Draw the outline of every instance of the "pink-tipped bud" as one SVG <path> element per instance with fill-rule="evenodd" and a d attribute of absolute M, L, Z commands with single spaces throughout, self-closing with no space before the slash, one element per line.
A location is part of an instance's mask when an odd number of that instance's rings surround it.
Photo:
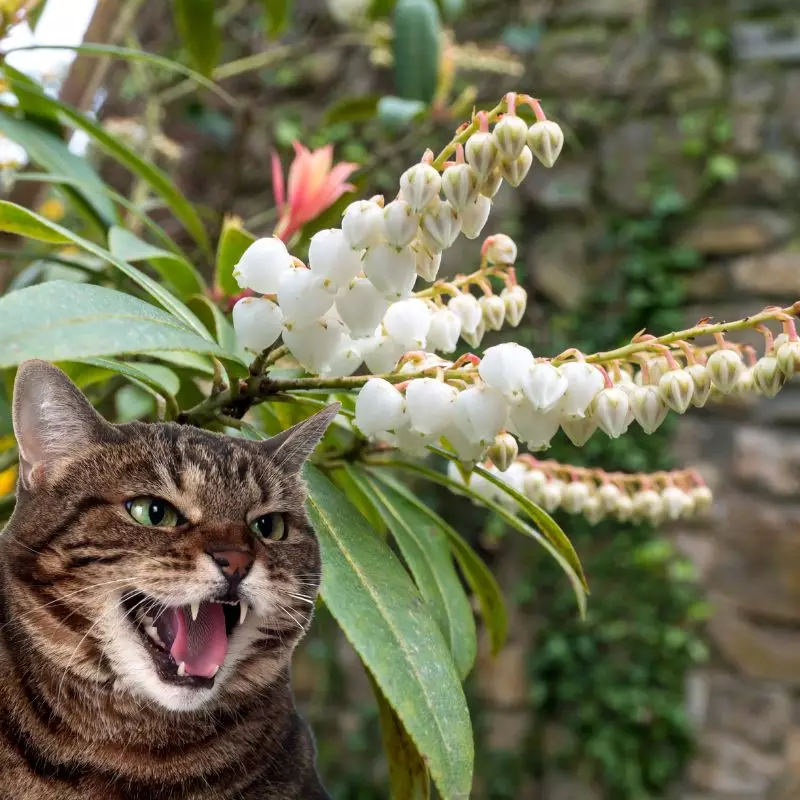
<path fill-rule="evenodd" d="M 777 346 L 776 355 L 778 366 L 788 379 L 793 376 L 800 368 L 800 340 L 792 341 L 788 340 Z"/>
<path fill-rule="evenodd" d="M 505 319 L 505 305 L 503 299 L 496 295 L 486 295 L 478 299 L 481 307 L 484 321 L 488 330 L 500 331 L 502 327 Z"/>
<path fill-rule="evenodd" d="M 518 285 L 503 289 L 500 295 L 505 304 L 505 311 L 506 321 L 513 327 L 517 327 L 523 319 L 526 310 L 527 302 L 527 293 L 524 288 Z"/>
<path fill-rule="evenodd" d="M 501 472 L 505 472 L 514 462 L 518 454 L 518 446 L 515 438 L 510 434 L 506 432 L 502 432 L 496 436 L 491 446 L 489 447 L 487 455 L 492 462 Z"/>
<path fill-rule="evenodd" d="M 491 209 L 491 202 L 487 196 L 479 195 L 475 201 L 468 204 L 464 210 L 460 213 L 462 228 L 462 232 L 467 239 L 476 239 L 481 233 L 488 219 Z"/>
<path fill-rule="evenodd" d="M 512 186 L 516 188 L 521 184 L 529 172 L 533 162 L 533 156 L 530 149 L 526 146 L 518 157 L 513 159 L 502 159 L 500 163 L 500 172 L 503 178 Z"/>
<path fill-rule="evenodd" d="M 461 223 L 457 212 L 447 200 L 431 205 L 423 215 L 421 224 L 423 241 L 431 250 L 440 251 L 447 249 L 453 244 L 461 229 Z"/>
<path fill-rule="evenodd" d="M 753 379 L 756 390 L 761 394 L 770 398 L 776 396 L 786 381 L 786 374 L 779 368 L 777 358 L 773 356 L 764 356 L 758 360 L 753 370 Z"/>
<path fill-rule="evenodd" d="M 519 156 L 526 145 L 528 130 L 527 124 L 520 117 L 513 115 L 507 115 L 494 126 L 492 135 L 499 151 L 503 158 L 513 160 Z"/>
<path fill-rule="evenodd" d="M 477 131 L 470 136 L 465 145 L 465 156 L 467 161 L 473 168 L 481 179 L 485 179 L 493 170 L 497 164 L 499 156 L 497 145 L 492 135 L 488 132 Z"/>
<path fill-rule="evenodd" d="M 388 243 L 394 247 L 401 248 L 411 243 L 417 233 L 419 224 L 419 217 L 407 202 L 398 199 L 391 202 L 382 210 L 383 233 Z"/>
<path fill-rule="evenodd" d="M 741 355 L 733 349 L 726 348 L 715 351 L 710 355 L 706 366 L 713 385 L 725 394 L 732 392 L 745 369 Z"/>
<path fill-rule="evenodd" d="M 447 200 L 456 211 L 462 211 L 477 199 L 479 180 L 477 173 L 469 164 L 462 163 L 450 166 L 444 172 L 442 178 L 442 190 Z"/>
<path fill-rule="evenodd" d="M 517 247 L 513 239 L 505 234 L 500 233 L 487 238 L 485 245 L 485 254 L 489 264 L 509 265 L 513 265 L 517 258 L 518 252 Z"/>
<path fill-rule="evenodd" d="M 441 186 L 441 177 L 438 171 L 429 164 L 419 163 L 406 170 L 401 177 L 400 184 L 402 197 L 411 207 L 416 214 L 425 210 L 430 203 L 438 196 Z"/>
<path fill-rule="evenodd" d="M 667 406 L 677 413 L 682 414 L 688 409 L 693 395 L 694 383 L 691 375 L 685 369 L 676 369 L 666 372 L 659 381 L 659 390 Z"/>
<path fill-rule="evenodd" d="M 561 151 L 564 143 L 564 136 L 560 127 L 557 123 L 547 120 L 535 122 L 529 129 L 527 135 L 527 142 L 529 147 L 544 166 L 549 168 L 553 166 Z"/>
<path fill-rule="evenodd" d="M 703 407 L 708 399 L 712 386 L 711 379 L 708 370 L 705 365 L 699 364 L 690 364 L 685 370 L 691 375 L 694 385 L 691 401 L 695 407 Z"/>

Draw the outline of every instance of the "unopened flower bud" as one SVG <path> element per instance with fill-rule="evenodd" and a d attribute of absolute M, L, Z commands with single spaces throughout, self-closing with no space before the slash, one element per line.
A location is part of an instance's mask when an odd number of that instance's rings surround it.
<path fill-rule="evenodd" d="M 447 308 L 458 316 L 461 321 L 461 334 L 474 332 L 478 327 L 482 320 L 482 310 L 476 298 L 468 292 L 464 292 L 449 300 Z"/>
<path fill-rule="evenodd" d="M 372 436 L 378 433 L 395 430 L 406 423 L 406 402 L 400 391 L 390 383 L 383 379 L 377 378 L 371 378 L 364 385 L 357 396 L 355 408 L 355 424 L 365 436 Z"/>
<path fill-rule="evenodd" d="M 406 201 L 398 199 L 391 202 L 382 210 L 382 230 L 387 242 L 394 247 L 401 248 L 410 244 L 418 232 L 419 218 Z"/>
<path fill-rule="evenodd" d="M 256 240 L 245 251 L 233 271 L 233 275 L 240 287 L 264 294 L 273 294 L 277 292 L 280 279 L 292 268 L 293 260 L 284 243 L 279 239 L 271 237 Z"/>
<path fill-rule="evenodd" d="M 483 178 L 479 186 L 480 194 L 488 199 L 495 197 L 501 186 L 503 181 L 499 168 L 495 168 L 490 174 Z"/>
<path fill-rule="evenodd" d="M 755 386 L 753 369 L 749 367 L 745 367 L 739 375 L 734 386 L 732 393 L 733 395 L 743 399 L 747 399 L 751 397 L 755 391 Z"/>
<path fill-rule="evenodd" d="M 474 202 L 468 203 L 461 213 L 461 218 L 462 232 L 467 239 L 476 239 L 481 233 L 488 219 L 491 208 L 491 202 L 488 197 L 481 195 Z"/>
<path fill-rule="evenodd" d="M 390 305 L 383 319 L 383 325 L 388 335 L 409 350 L 423 349 L 426 345 L 426 341 L 432 316 L 432 309 L 423 299 L 411 298 Z"/>
<path fill-rule="evenodd" d="M 564 489 L 561 502 L 562 506 L 568 513 L 575 514 L 579 514 L 583 509 L 586 502 L 590 495 L 590 491 L 588 485 L 581 481 L 575 480 L 568 483 Z"/>
<path fill-rule="evenodd" d="M 688 409 L 693 395 L 694 387 L 694 382 L 691 375 L 685 369 L 673 369 L 662 375 L 659 384 L 659 390 L 667 406 L 677 413 L 682 414 Z"/>
<path fill-rule="evenodd" d="M 528 402 L 523 400 L 523 402 L 511 405 L 509 413 L 509 423 L 515 433 L 525 441 L 530 451 L 535 452 L 549 448 L 551 441 L 558 432 L 560 421 L 560 414 L 557 408 L 544 412 L 535 410 Z"/>
<path fill-rule="evenodd" d="M 465 154 L 467 162 L 473 167 L 480 179 L 485 179 L 492 171 L 497 163 L 499 155 L 497 145 L 491 133 L 478 131 L 470 136 L 465 145 Z"/>
<path fill-rule="evenodd" d="M 415 213 L 422 213 L 432 201 L 438 196 L 441 186 L 441 176 L 435 168 L 428 164 L 422 163 L 412 166 L 404 172 L 400 179 L 400 184 L 402 197 L 411 207 Z"/>
<path fill-rule="evenodd" d="M 487 329 L 496 331 L 501 330 L 505 317 L 505 305 L 502 299 L 496 295 L 485 295 L 478 299 L 482 309 L 483 317 Z"/>
<path fill-rule="evenodd" d="M 482 318 L 477 327 L 472 331 L 466 331 L 462 330 L 462 337 L 470 347 L 474 349 L 479 347 L 486 333 L 486 325 Z"/>
<path fill-rule="evenodd" d="M 617 486 L 612 483 L 605 483 L 599 488 L 597 493 L 603 507 L 607 512 L 612 513 L 616 510 L 620 498 L 622 494 L 621 490 Z"/>
<path fill-rule="evenodd" d="M 297 361 L 311 373 L 322 374 L 333 360 L 341 348 L 345 333 L 344 323 L 332 316 L 328 315 L 307 325 L 286 325 L 283 332 L 283 342 Z"/>
<path fill-rule="evenodd" d="M 453 244 L 461 229 L 461 222 L 457 212 L 447 200 L 430 206 L 422 216 L 421 226 L 423 242 L 430 248 L 436 251 L 441 251 L 447 249 Z"/>
<path fill-rule="evenodd" d="M 793 376 L 800 368 L 800 340 L 787 340 L 776 348 L 776 356 L 778 365 L 782 372 L 789 378 Z"/>
<path fill-rule="evenodd" d="M 467 389 L 459 393 L 455 403 L 454 420 L 465 436 L 472 441 L 487 446 L 493 442 L 496 435 L 505 425 L 508 412 L 507 402 L 501 392 L 484 384 Z"/>
<path fill-rule="evenodd" d="M 342 229 L 328 229 L 319 231 L 312 236 L 309 247 L 309 266 L 313 274 L 328 279 L 335 289 L 346 286 L 362 269 L 362 252 L 353 249 Z M 380 211 L 379 207 L 373 203 L 374 207 Z"/>
<path fill-rule="evenodd" d="M 637 386 L 631 391 L 630 401 L 634 417 L 646 434 L 652 434 L 663 422 L 666 417 L 668 409 L 658 388 L 651 385 Z"/>
<path fill-rule="evenodd" d="M 764 356 L 759 359 L 753 369 L 753 381 L 758 392 L 763 395 L 770 398 L 776 396 L 786 381 L 786 375 L 778 366 L 777 358 L 773 356 Z"/>
<path fill-rule="evenodd" d="M 530 149 L 526 145 L 519 156 L 513 159 L 502 159 L 500 162 L 500 173 L 505 180 L 513 187 L 518 187 L 526 177 L 533 163 L 533 156 Z"/>
<path fill-rule="evenodd" d="M 514 342 L 507 342 L 491 347 L 486 350 L 478 367 L 479 374 L 486 383 L 503 393 L 512 402 L 518 402 L 522 399 L 523 393 L 522 387 L 524 378 L 534 364 L 533 354 L 526 348 Z"/>
<path fill-rule="evenodd" d="M 705 485 L 692 487 L 689 494 L 694 504 L 694 508 L 695 514 L 700 515 L 706 514 L 711 510 L 713 503 L 713 496 L 711 490 Z"/>
<path fill-rule="evenodd" d="M 606 517 L 606 511 L 599 497 L 593 493 L 584 502 L 583 515 L 590 525 L 595 526 Z"/>
<path fill-rule="evenodd" d="M 552 479 L 546 484 L 541 493 L 542 505 L 547 512 L 551 513 L 557 510 L 560 506 L 565 486 L 564 482 L 557 479 Z"/>
<path fill-rule="evenodd" d="M 517 327 L 520 323 L 524 316 L 527 304 L 527 293 L 523 287 L 518 285 L 504 288 L 500 295 L 505 304 L 505 313 L 506 321 L 513 327 Z"/>
<path fill-rule="evenodd" d="M 559 368 L 548 362 L 540 362 L 532 365 L 522 377 L 522 389 L 526 398 L 533 408 L 538 411 L 548 411 L 554 408 L 567 391 L 568 381 Z"/>
<path fill-rule="evenodd" d="M 544 472 L 536 468 L 527 470 L 523 479 L 523 492 L 526 497 L 535 503 L 540 504 L 543 490 L 547 483 L 547 477 Z"/>
<path fill-rule="evenodd" d="M 461 319 L 448 308 L 439 308 L 432 314 L 427 339 L 427 345 L 429 349 L 444 353 L 451 353 L 456 350 L 461 331 Z"/>
<path fill-rule="evenodd" d="M 336 307 L 344 323 L 348 326 L 351 336 L 357 339 L 371 336 L 381 321 L 388 307 L 389 303 L 371 282 L 366 278 L 357 278 L 345 289 L 341 290 L 336 299 Z"/>
<path fill-rule="evenodd" d="M 486 241 L 486 257 L 489 264 L 513 265 L 517 258 L 518 252 L 516 244 L 511 237 L 501 233 L 488 237 Z"/>
<path fill-rule="evenodd" d="M 560 420 L 560 425 L 565 434 L 575 447 L 583 447 L 588 441 L 598 428 L 597 420 L 592 416 L 586 416 L 579 418 L 569 418 Z M 558 407 L 554 410 L 558 414 Z"/>
<path fill-rule="evenodd" d="M 453 387 L 434 378 L 419 378 L 411 380 L 406 388 L 406 408 L 411 428 L 419 433 L 426 435 L 440 435 L 452 422 L 458 391 Z"/>
<path fill-rule="evenodd" d="M 278 305 L 264 298 L 258 297 L 246 297 L 239 300 L 232 309 L 233 323 L 237 340 L 241 346 L 254 351 L 261 351 L 272 345 L 280 337 L 283 324 L 283 314 Z"/>
<path fill-rule="evenodd" d="M 496 436 L 494 441 L 488 450 L 488 456 L 492 462 L 501 472 L 505 472 L 517 458 L 518 452 L 518 446 L 515 438 L 510 434 L 506 432 L 502 432 Z"/>
<path fill-rule="evenodd" d="M 642 371 L 636 376 L 642 378 L 639 382 L 641 386 L 646 383 L 658 387 L 661 377 L 669 370 L 669 365 L 666 356 L 658 356 L 650 359 L 647 363 L 648 380 L 644 381 L 644 374 Z"/>
<path fill-rule="evenodd" d="M 683 516 L 687 506 L 691 501 L 684 491 L 674 486 L 668 486 L 661 491 L 661 497 L 665 514 L 668 519 L 672 520 L 676 520 Z"/>
<path fill-rule="evenodd" d="M 308 324 L 321 317 L 330 309 L 334 301 L 334 295 L 326 288 L 325 279 L 306 268 L 293 268 L 282 277 L 278 288 L 277 297 L 286 322 L 302 326 Z"/>
<path fill-rule="evenodd" d="M 567 378 L 568 386 L 562 402 L 563 413 L 567 419 L 584 417 L 588 408 L 598 393 L 603 389 L 604 383 L 603 377 L 599 370 L 586 362 L 576 361 L 563 363 L 559 368 L 562 374 Z"/>
<path fill-rule="evenodd" d="M 350 204 L 345 210 L 342 220 L 341 229 L 350 247 L 355 250 L 362 250 L 380 243 L 382 237 L 383 209 L 377 203 L 367 200 L 361 200 Z"/>
<path fill-rule="evenodd" d="M 617 438 L 623 434 L 628 426 L 628 414 L 630 407 L 628 395 L 625 391 L 617 387 L 609 387 L 601 390 L 594 399 L 592 410 L 592 415 L 596 420 L 599 427 L 611 438 Z"/>
<path fill-rule="evenodd" d="M 557 123 L 547 120 L 535 122 L 528 130 L 527 139 L 528 145 L 539 160 L 546 167 L 552 167 L 560 154 L 564 143 L 564 136 L 560 127 Z"/>
<path fill-rule="evenodd" d="M 469 164 L 462 163 L 452 165 L 445 170 L 442 176 L 442 190 L 447 200 L 456 211 L 460 212 L 477 199 L 479 180 L 477 173 Z"/>
<path fill-rule="evenodd" d="M 741 355 L 735 350 L 728 348 L 724 348 L 714 352 L 710 355 L 706 366 L 713 385 L 726 394 L 732 391 L 745 368 Z"/>
<path fill-rule="evenodd" d="M 389 300 L 397 300 L 405 298 L 410 294 L 416 279 L 416 255 L 410 246 L 398 249 L 385 243 L 381 243 L 367 250 L 363 262 L 364 273 L 381 293 Z"/>
<path fill-rule="evenodd" d="M 499 151 L 502 156 L 507 159 L 514 159 L 518 157 L 526 145 L 528 131 L 528 127 L 524 120 L 515 115 L 505 115 L 494 127 L 492 134 Z"/>
<path fill-rule="evenodd" d="M 617 520 L 621 522 L 625 522 L 631 519 L 634 513 L 634 506 L 632 498 L 627 494 L 621 494 L 617 502 L 616 507 L 613 512 Z"/>
<path fill-rule="evenodd" d="M 633 509 L 634 513 L 638 518 L 647 520 L 655 525 L 663 519 L 665 511 L 663 502 L 659 493 L 651 489 L 638 491 L 633 498 Z"/>
<path fill-rule="evenodd" d="M 695 363 L 686 367 L 686 371 L 691 375 L 694 385 L 691 401 L 695 407 L 703 407 L 708 399 L 712 387 L 711 378 L 705 365 Z"/>

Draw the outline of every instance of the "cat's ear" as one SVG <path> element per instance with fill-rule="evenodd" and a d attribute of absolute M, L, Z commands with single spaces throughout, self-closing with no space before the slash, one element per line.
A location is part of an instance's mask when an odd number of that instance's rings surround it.
<path fill-rule="evenodd" d="M 341 404 L 337 402 L 332 404 L 310 417 L 266 441 L 262 446 L 265 452 L 269 454 L 272 460 L 288 473 L 297 473 L 314 450 L 322 438 L 331 423 L 341 408 Z"/>
<path fill-rule="evenodd" d="M 104 440 L 111 427 L 94 409 L 85 397 L 61 370 L 44 361 L 30 360 L 22 363 L 18 369 L 14 387 L 13 410 L 13 426 L 18 445 L 20 462 L 20 482 L 24 488 L 30 488 L 37 475 L 43 474 L 48 464 L 62 457 L 76 455 L 87 446 Z"/>

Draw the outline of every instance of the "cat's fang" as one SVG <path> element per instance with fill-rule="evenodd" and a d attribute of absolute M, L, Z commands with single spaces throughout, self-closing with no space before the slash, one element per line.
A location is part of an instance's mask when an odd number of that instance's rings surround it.
<path fill-rule="evenodd" d="M 177 674 L 178 676 L 183 677 L 186 675 L 186 669 L 185 664 L 186 663 L 182 662 L 178 665 Z"/>
<path fill-rule="evenodd" d="M 195 602 L 191 604 L 191 611 L 192 621 L 196 621 L 199 614 L 200 606 L 200 602 Z"/>
<path fill-rule="evenodd" d="M 248 604 L 242 601 L 240 603 L 240 610 L 239 625 L 243 625 L 245 621 L 249 608 Z"/>

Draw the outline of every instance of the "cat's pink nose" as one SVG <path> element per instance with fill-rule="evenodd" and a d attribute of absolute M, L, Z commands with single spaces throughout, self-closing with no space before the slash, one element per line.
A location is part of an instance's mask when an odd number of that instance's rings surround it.
<path fill-rule="evenodd" d="M 249 573 L 254 561 L 254 556 L 250 552 L 242 550 L 209 550 L 208 553 L 220 569 L 224 576 L 230 580 L 238 579 L 240 581 Z"/>

